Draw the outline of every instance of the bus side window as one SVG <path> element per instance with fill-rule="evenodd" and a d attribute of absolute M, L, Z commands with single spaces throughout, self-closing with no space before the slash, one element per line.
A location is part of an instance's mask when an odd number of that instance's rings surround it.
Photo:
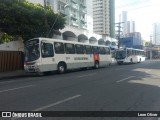
<path fill-rule="evenodd" d="M 42 43 L 44 42 L 41 43 L 42 49 L 42 57 L 44 58 L 49 57 L 53 57 L 54 55 L 53 48 L 53 44 L 49 43 Z"/>
<path fill-rule="evenodd" d="M 66 54 L 75 54 L 75 48 L 74 44 L 66 43 L 65 46 Z"/>
<path fill-rule="evenodd" d="M 99 48 L 96 46 L 92 46 L 92 50 L 93 54 L 98 54 L 99 52 Z"/>
<path fill-rule="evenodd" d="M 99 53 L 103 55 L 105 54 L 105 50 L 104 47 L 99 47 Z"/>
<path fill-rule="evenodd" d="M 132 50 L 128 49 L 127 50 L 127 56 L 131 56 L 132 54 Z"/>
<path fill-rule="evenodd" d="M 107 47 L 103 48 L 105 49 L 105 54 L 109 55 L 110 53 L 110 49 Z"/>
<path fill-rule="evenodd" d="M 64 54 L 64 47 L 63 43 L 58 42 L 54 42 L 55 53 L 58 54 Z"/>
<path fill-rule="evenodd" d="M 87 54 L 91 54 L 92 53 L 91 50 L 91 46 L 87 45 L 83 46 L 85 47 L 86 53 Z"/>
<path fill-rule="evenodd" d="M 83 45 L 79 45 L 77 44 L 75 45 L 76 51 L 76 53 L 79 54 L 84 54 L 84 50 Z"/>

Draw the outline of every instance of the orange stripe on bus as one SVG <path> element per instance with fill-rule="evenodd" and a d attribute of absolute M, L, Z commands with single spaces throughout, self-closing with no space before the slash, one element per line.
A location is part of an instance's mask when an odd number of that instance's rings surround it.
<path fill-rule="evenodd" d="M 94 61 L 99 61 L 100 60 L 99 55 L 100 54 L 94 54 L 93 57 L 94 57 Z"/>

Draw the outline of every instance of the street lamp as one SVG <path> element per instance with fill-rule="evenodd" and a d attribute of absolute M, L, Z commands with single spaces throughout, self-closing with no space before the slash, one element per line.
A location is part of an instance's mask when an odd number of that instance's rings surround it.
<path fill-rule="evenodd" d="M 57 21 L 59 14 L 57 14 L 57 16 L 49 32 L 48 31 L 47 37 L 48 37 L 52 30 L 54 26 Z M 67 3 L 64 7 L 64 9 L 70 5 L 68 4 Z"/>

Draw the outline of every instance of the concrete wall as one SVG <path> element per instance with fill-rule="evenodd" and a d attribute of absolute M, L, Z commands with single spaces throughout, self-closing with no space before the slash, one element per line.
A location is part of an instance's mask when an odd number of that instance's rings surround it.
<path fill-rule="evenodd" d="M 1 44 L 0 46 L 0 50 L 11 51 L 24 51 L 24 45 L 23 41 L 10 41 L 12 42 Z"/>

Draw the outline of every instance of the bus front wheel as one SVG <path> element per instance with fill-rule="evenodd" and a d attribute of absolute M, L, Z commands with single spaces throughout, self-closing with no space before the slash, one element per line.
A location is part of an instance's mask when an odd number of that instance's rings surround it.
<path fill-rule="evenodd" d="M 66 65 L 63 63 L 59 63 L 58 66 L 58 73 L 61 73 L 59 74 L 65 73 L 66 69 Z"/>

